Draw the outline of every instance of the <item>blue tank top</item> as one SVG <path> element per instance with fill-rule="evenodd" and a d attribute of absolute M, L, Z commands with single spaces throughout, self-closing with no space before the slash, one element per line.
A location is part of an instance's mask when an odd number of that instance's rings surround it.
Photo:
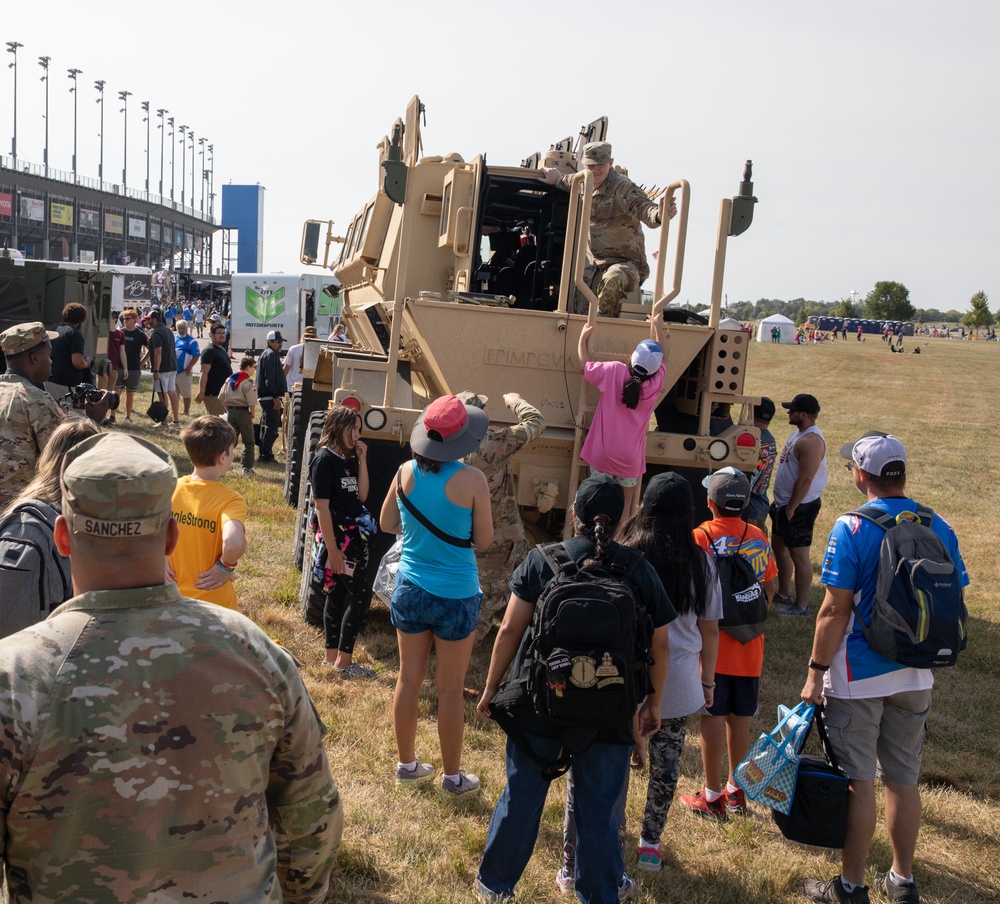
<path fill-rule="evenodd" d="M 428 593 L 445 598 L 464 599 L 480 592 L 478 573 L 474 551 L 471 547 L 457 547 L 438 538 L 411 515 L 397 498 L 404 539 L 398 572 Z M 460 462 L 445 463 L 438 473 L 423 472 L 411 461 L 414 484 L 406 496 L 425 518 L 441 530 L 456 537 L 470 537 L 472 529 L 472 509 L 456 505 L 447 498 L 445 488 L 447 481 L 464 465 Z"/>

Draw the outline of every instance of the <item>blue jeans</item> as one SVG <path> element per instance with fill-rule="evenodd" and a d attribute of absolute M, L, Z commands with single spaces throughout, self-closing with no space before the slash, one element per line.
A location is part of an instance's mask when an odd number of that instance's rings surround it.
<path fill-rule="evenodd" d="M 576 888 L 579 899 L 587 904 L 618 904 L 618 883 L 624 871 L 622 853 L 619 845 L 615 804 L 627 780 L 630 748 L 623 744 L 594 743 L 587 751 L 573 758 L 575 785 L 575 814 L 577 830 Z M 506 748 L 507 784 L 499 799 L 490 823 L 485 852 L 477 877 L 485 887 L 494 893 L 511 895 L 533 852 L 549 784 L 541 775 L 541 768 L 508 738 Z M 530 735 L 532 749 L 541 756 L 556 760 L 561 746 L 558 740 Z"/>

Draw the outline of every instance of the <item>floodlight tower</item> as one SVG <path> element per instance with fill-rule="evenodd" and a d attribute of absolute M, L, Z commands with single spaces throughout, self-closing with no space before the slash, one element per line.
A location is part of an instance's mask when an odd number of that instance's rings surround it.
<path fill-rule="evenodd" d="M 74 182 L 77 181 L 77 82 L 77 76 L 82 73 L 82 69 L 72 68 L 67 70 L 68 77 L 72 80 L 73 86 L 69 89 L 73 96 L 74 113 L 72 169 Z"/>
<path fill-rule="evenodd" d="M 17 169 L 17 51 L 24 45 L 16 41 L 6 41 L 7 51 L 13 55 L 13 62 L 7 66 L 13 69 L 13 122 L 12 155 L 14 168 Z"/>
<path fill-rule="evenodd" d="M 45 112 L 44 116 L 45 124 L 43 161 L 45 178 L 48 178 L 49 162 L 49 65 L 51 58 L 50 56 L 40 56 L 38 59 L 39 65 L 44 69 L 44 75 L 40 78 L 45 85 Z"/>

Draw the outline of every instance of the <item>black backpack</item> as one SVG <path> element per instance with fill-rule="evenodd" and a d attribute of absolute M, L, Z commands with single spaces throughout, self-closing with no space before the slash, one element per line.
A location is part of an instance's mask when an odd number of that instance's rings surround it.
<path fill-rule="evenodd" d="M 736 550 L 732 553 L 718 554 L 707 531 L 699 527 L 709 540 L 708 550 L 714 558 L 721 587 L 723 604 L 723 615 L 718 628 L 744 645 L 765 632 L 764 624 L 768 617 L 768 602 L 766 594 L 757 577 L 755 569 L 749 561 L 739 553 L 746 536 L 746 528 Z"/>
<path fill-rule="evenodd" d="M 37 500 L 26 500 L 0 521 L 0 598 L 3 602 L 0 608 L 0 637 L 13 633 L 44 619 L 57 606 L 72 596 L 69 560 L 61 556 L 54 546 L 53 529 L 59 510 L 48 504 Z"/>
<path fill-rule="evenodd" d="M 849 513 L 869 521 L 885 531 L 879 554 L 879 567 L 870 623 L 866 625 L 853 602 L 852 607 L 870 648 L 900 665 L 917 668 L 935 668 L 955 665 L 958 655 L 967 645 L 967 610 L 958 570 L 942 540 L 930 527 L 934 517 L 933 510 L 918 506 L 914 520 L 900 520 L 876 506 L 868 505 Z"/>
<path fill-rule="evenodd" d="M 490 705 L 495 720 L 528 755 L 543 767 L 543 776 L 550 780 L 569 769 L 572 755 L 586 750 L 601 730 L 616 729 L 628 724 L 651 687 L 648 676 L 649 648 L 652 637 L 652 619 L 629 584 L 629 577 L 643 558 L 641 552 L 618 546 L 604 563 L 589 561 L 579 566 L 562 542 L 538 547 L 554 575 L 536 602 L 532 622 L 516 658 L 518 677 L 507 682 Z M 558 761 L 546 762 L 533 752 L 524 731 L 560 737 L 564 745 Z"/>

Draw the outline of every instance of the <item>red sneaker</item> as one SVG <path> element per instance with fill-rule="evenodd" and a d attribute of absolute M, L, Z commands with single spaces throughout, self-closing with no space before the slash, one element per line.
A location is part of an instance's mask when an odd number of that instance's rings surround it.
<path fill-rule="evenodd" d="M 723 821 L 727 819 L 725 795 L 712 802 L 707 800 L 703 789 L 693 795 L 680 795 L 678 799 L 681 805 L 701 817 Z"/>
<path fill-rule="evenodd" d="M 725 807 L 727 813 L 737 815 L 747 815 L 748 809 L 744 791 L 739 788 L 734 792 L 729 792 L 727 788 L 724 793 Z"/>

